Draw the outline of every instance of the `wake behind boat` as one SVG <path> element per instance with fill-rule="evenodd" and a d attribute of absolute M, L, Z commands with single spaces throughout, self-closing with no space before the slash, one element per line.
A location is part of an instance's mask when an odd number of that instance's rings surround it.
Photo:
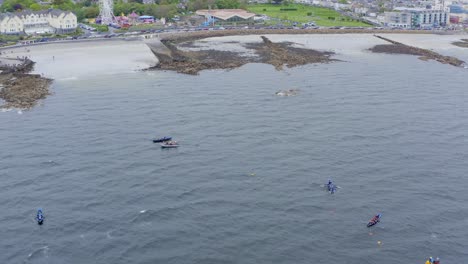
<path fill-rule="evenodd" d="M 169 140 L 171 141 L 168 141 L 161 143 L 161 147 L 164 148 L 176 148 L 180 145 L 175 141 Z"/>
<path fill-rule="evenodd" d="M 172 137 L 162 137 L 164 138 L 153 139 L 154 144 L 155 143 L 159 143 L 169 141 L 173 140 L 172 139 Z"/>

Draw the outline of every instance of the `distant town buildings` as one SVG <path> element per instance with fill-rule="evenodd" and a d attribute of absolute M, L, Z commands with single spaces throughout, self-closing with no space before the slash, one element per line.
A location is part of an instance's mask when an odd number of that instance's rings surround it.
<path fill-rule="evenodd" d="M 351 15 L 348 10 L 357 16 L 376 25 L 381 24 L 382 26 L 412 29 L 426 29 L 451 26 L 452 23 L 468 26 L 468 0 L 420 0 L 416 1 L 412 0 L 385 1 L 369 0 L 347 0 L 346 2 L 341 0 L 294 0 L 295 2 L 304 4 L 315 5 L 332 8 L 346 14 Z M 257 0 L 253 2 L 258 2 L 261 0 Z"/>
<path fill-rule="evenodd" d="M 77 19 L 76 15 L 69 11 L 65 11 L 53 9 L 37 11 L 25 11 L 14 13 L 0 13 L 0 34 L 32 34 L 55 33 L 65 33 L 74 32 L 77 27 Z"/>
<path fill-rule="evenodd" d="M 449 5 L 450 17 L 450 23 L 454 24 L 467 23 L 468 25 L 468 5 L 465 6 L 461 5 Z"/>

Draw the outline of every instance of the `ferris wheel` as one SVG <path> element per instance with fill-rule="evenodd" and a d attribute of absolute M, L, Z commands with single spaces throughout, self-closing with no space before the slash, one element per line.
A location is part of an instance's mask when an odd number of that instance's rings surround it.
<path fill-rule="evenodd" d="M 107 25 L 111 24 L 115 22 L 115 18 L 113 12 L 113 0 L 99 0 L 99 9 L 100 11 L 99 16 L 101 20 L 101 24 L 106 25 Z"/>

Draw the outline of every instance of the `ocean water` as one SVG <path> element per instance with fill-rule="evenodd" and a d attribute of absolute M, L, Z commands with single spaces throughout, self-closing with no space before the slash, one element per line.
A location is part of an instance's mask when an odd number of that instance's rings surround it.
<path fill-rule="evenodd" d="M 468 117 L 467 70 L 433 62 L 423 62 L 412 56 L 371 54 L 366 52 L 350 52 L 337 55 L 341 62 L 304 66 L 278 72 L 270 65 L 252 64 L 231 71 L 204 71 L 197 77 L 168 72 L 132 72 L 59 79 L 51 86 L 54 94 L 31 111 L 0 113 L 0 188 L 2 235 L 0 242 L 0 263 L 324 263 L 373 264 L 422 263 L 430 256 L 441 258 L 441 264 L 468 262 L 468 199 L 466 174 L 468 165 Z M 150 139 L 168 135 L 181 143 L 179 149 L 162 149 Z M 300 89 L 299 95 L 292 97 L 276 97 L 275 92 L 283 89 Z M 332 196 L 322 187 L 331 177 L 340 188 Z M 384 214 L 381 223 L 371 228 L 366 227 L 367 221 L 378 212 Z M 34 220 L 37 207 L 44 209 L 45 223 L 39 227 Z"/>

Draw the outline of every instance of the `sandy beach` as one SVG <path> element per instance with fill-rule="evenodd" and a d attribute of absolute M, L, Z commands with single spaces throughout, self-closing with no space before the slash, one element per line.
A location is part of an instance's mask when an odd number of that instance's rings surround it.
<path fill-rule="evenodd" d="M 152 53 L 145 43 L 139 40 L 131 41 L 117 40 L 111 41 L 99 41 L 60 43 L 12 48 L 4 51 L 6 57 L 28 56 L 32 61 L 36 62 L 33 72 L 55 80 L 70 79 L 76 79 L 81 77 L 130 72 L 145 69 L 154 65 L 158 62 L 156 57 Z"/>
<path fill-rule="evenodd" d="M 27 56 L 36 63 L 33 73 L 39 74 L 56 80 L 69 79 L 105 74 L 126 73 L 149 68 L 157 64 L 158 60 L 147 46 L 144 41 L 138 39 L 133 41 L 121 40 L 60 43 L 53 43 L 45 45 L 19 47 L 3 50 L 4 56 L 14 58 L 18 56 Z M 368 33 L 351 33 L 347 34 L 265 34 L 272 42 L 293 42 L 296 47 L 306 48 L 336 53 L 336 58 L 359 55 L 376 45 L 385 44 L 385 41 L 379 39 Z M 411 34 L 378 34 L 380 35 L 405 44 L 421 48 L 433 50 L 444 55 L 455 56 L 462 60 L 468 61 L 468 54 L 465 49 L 451 44 L 456 41 L 466 38 L 466 35 Z M 233 36 L 211 37 L 193 41 L 192 47 L 185 50 L 193 50 L 193 46 L 200 50 L 216 50 L 240 52 L 246 52 L 246 56 L 251 55 L 248 50 L 243 47 L 245 43 L 259 43 L 263 40 L 257 35 L 235 35 Z"/>

